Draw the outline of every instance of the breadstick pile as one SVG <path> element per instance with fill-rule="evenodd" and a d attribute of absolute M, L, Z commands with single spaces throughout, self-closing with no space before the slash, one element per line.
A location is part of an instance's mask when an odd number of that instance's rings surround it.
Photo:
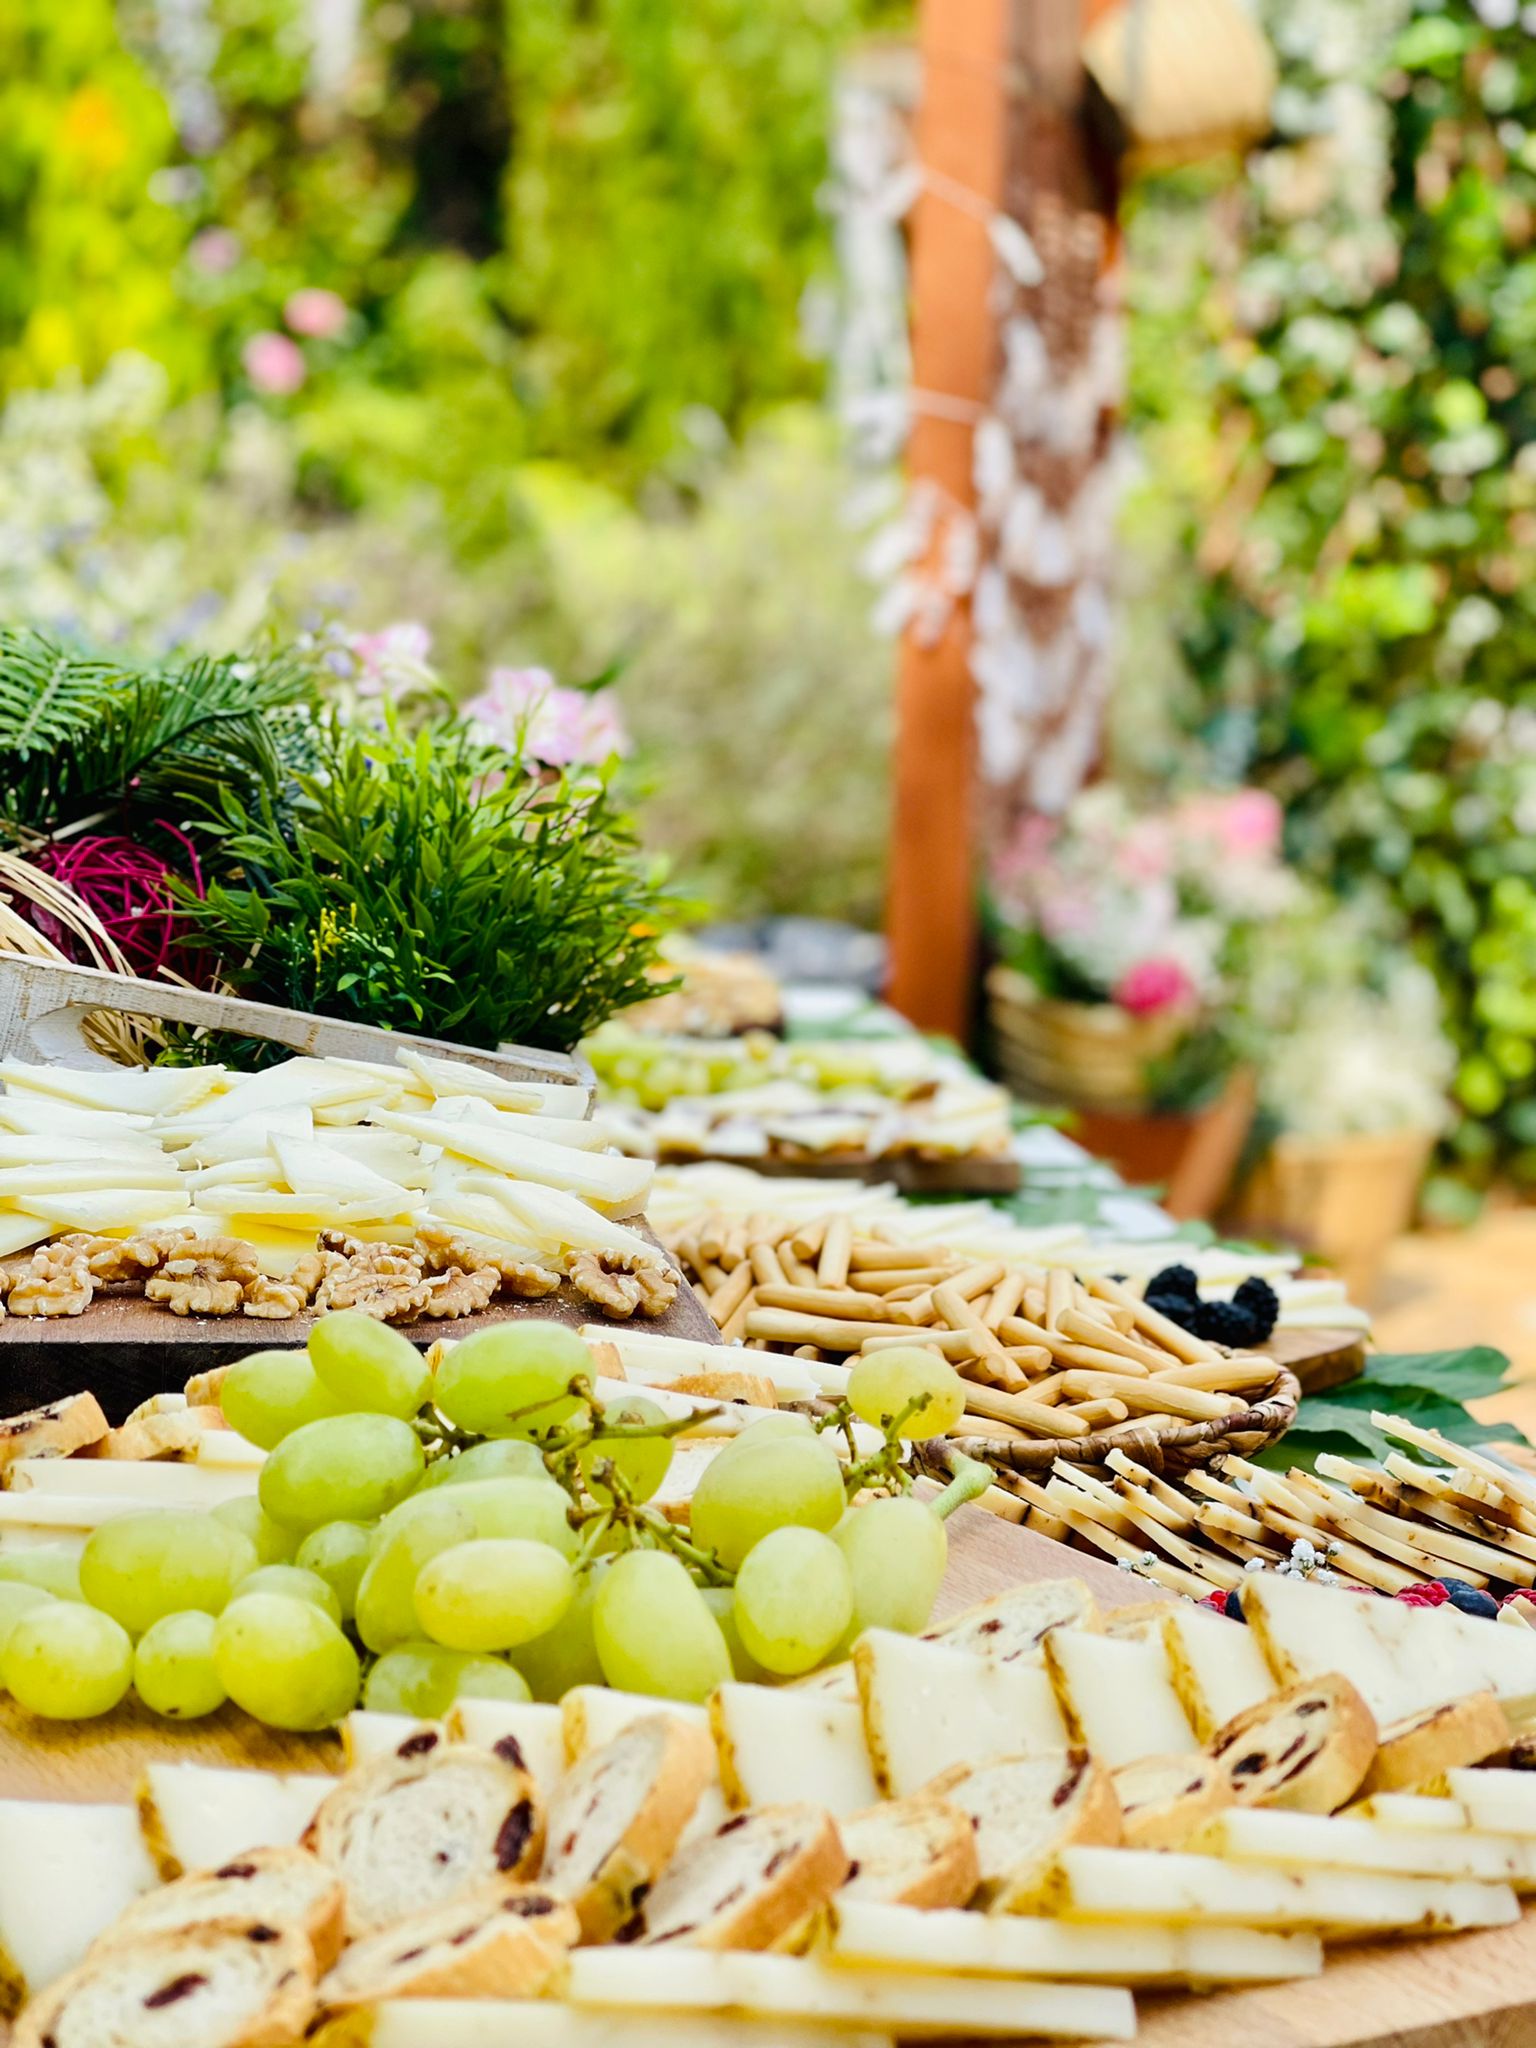
<path fill-rule="evenodd" d="M 1403 1419 L 1377 1413 L 1372 1419 L 1387 1436 L 1442 1462 L 1432 1467 L 1393 1451 L 1379 1470 L 1328 1453 L 1317 1459 L 1319 1477 L 1294 1467 L 1282 1476 L 1229 1453 L 1171 1483 L 1112 1447 L 1099 1474 L 1059 1460 L 1047 1483 L 1000 1469 L 995 1487 L 1021 1506 L 1024 1525 L 1054 1538 L 1096 1551 L 1177 1591 L 1203 1598 L 1213 1589 L 1233 1591 L 1257 1568 L 1281 1568 L 1346 1586 L 1392 1594 L 1447 1576 L 1500 1597 L 1536 1586 L 1536 1486 L 1494 1460 Z"/>
<path fill-rule="evenodd" d="M 1139 1435 L 1163 1422 L 1217 1422 L 1247 1409 L 1277 1378 L 1276 1362 L 1260 1354 L 1235 1354 L 1195 1336 L 1150 1307 L 1133 1287 L 1113 1278 L 1001 1257 L 970 1258 L 941 1244 L 894 1241 L 837 1210 L 801 1223 L 765 1214 L 708 1216 L 673 1234 L 669 1246 L 727 1341 L 789 1353 L 812 1364 L 825 1394 L 842 1392 L 849 1358 L 887 1346 L 919 1344 L 939 1349 L 969 1383 L 968 1409 L 952 1434 L 1000 1439 L 1069 1439 L 1121 1428 Z"/>

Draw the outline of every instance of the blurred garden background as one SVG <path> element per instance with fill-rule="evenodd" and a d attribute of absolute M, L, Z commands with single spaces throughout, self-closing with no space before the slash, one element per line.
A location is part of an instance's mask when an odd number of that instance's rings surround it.
<path fill-rule="evenodd" d="M 7 0 L 0 27 L 0 623 L 158 659 L 302 641 L 342 694 L 398 696 L 431 683 L 492 720 L 538 700 L 551 761 L 621 750 L 623 786 L 678 892 L 716 919 L 806 914 L 879 929 L 889 864 L 896 633 L 924 634 L 914 568 L 933 536 L 899 461 L 910 422 L 906 250 L 919 21 L 899 0 Z M 1116 1008 L 1149 1032 L 1143 1110 L 1188 1118 L 1253 1075 L 1260 1137 L 1405 1150 L 1426 1219 L 1463 1226 L 1536 1187 L 1536 9 L 1508 0 L 1228 0 L 1268 46 L 1262 121 L 1219 146 L 1135 154 L 1136 107 L 1087 105 L 1084 121 L 1115 115 L 1114 215 L 1099 267 L 1114 320 L 1089 403 L 1109 419 L 1074 545 L 1092 572 L 1050 570 L 1049 504 L 977 464 L 981 534 L 1035 590 L 1074 586 L 1074 633 L 1104 648 L 1103 701 L 1047 791 L 986 720 L 1007 694 L 1007 593 L 956 570 L 998 664 L 981 685 L 985 956 L 1044 1002 Z M 973 1011 L 974 1044 L 1007 1071 L 1020 984 L 994 978 Z M 1053 255 L 1036 225 L 998 257 L 1026 307 Z M 1519 1294 L 1495 1335 L 1536 1350 L 1536 1308 Z M 1002 324 L 1009 376 L 1023 379 L 1037 322 Z M 1170 42 L 1173 86 L 1205 87 L 1188 36 Z M 1380 1178 L 1351 1182 L 1346 1205 L 1396 1201 Z"/>

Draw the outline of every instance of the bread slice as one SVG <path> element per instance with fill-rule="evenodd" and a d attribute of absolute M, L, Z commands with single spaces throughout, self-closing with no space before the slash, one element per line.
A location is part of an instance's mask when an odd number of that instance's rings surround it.
<path fill-rule="evenodd" d="M 1378 1748 L 1361 1790 L 1367 1795 L 1424 1786 L 1450 1769 L 1475 1765 L 1508 1749 L 1511 1738 L 1510 1719 L 1495 1693 L 1484 1690 L 1380 1728 Z"/>
<path fill-rule="evenodd" d="M 1067 1623 L 1091 1629 L 1100 1625 L 1097 1606 L 1089 1587 L 1081 1580 L 1066 1578 L 1025 1582 L 958 1613 L 934 1629 L 923 1632 L 925 1640 L 940 1642 L 953 1649 L 965 1650 L 994 1662 L 1039 1661 L 1041 1642 L 1051 1628 Z"/>
<path fill-rule="evenodd" d="M 849 1858 L 831 1816 L 807 1805 L 781 1805 L 734 1816 L 701 1843 L 674 1860 L 655 1885 L 624 1935 L 648 1944 L 675 1943 L 706 1949 L 768 1949 L 829 1899 L 849 1873 Z"/>
<path fill-rule="evenodd" d="M 630 1918 L 638 1899 L 650 1888 L 676 1847 L 704 1789 L 715 1776 L 715 1752 L 708 1735 L 691 1723 L 668 1713 L 655 1713 L 632 1723 L 604 1747 L 589 1752 L 564 1778 L 549 1808 L 544 1880 L 553 1892 L 572 1901 L 585 1941 L 606 1941 Z"/>
<path fill-rule="evenodd" d="M 971 1765 L 959 1764 L 940 1774 L 926 1789 L 927 1794 L 959 1808 L 972 1821 L 979 1874 L 976 1903 L 996 1912 L 1032 1911 L 1055 1858 L 1073 1845 L 1117 1846 L 1122 1840 L 1121 1812 L 1109 1772 L 1081 1749 L 1050 1757 L 1008 1757 Z"/>
<path fill-rule="evenodd" d="M 501 1753 L 445 1742 L 428 1730 L 407 1740 L 394 1755 L 379 1757 L 350 1774 L 320 1805 L 303 1843 L 339 1874 L 346 1888 L 346 1933 L 351 1940 L 460 1896 L 493 1879 L 530 1877 L 537 1872 L 544 1841 L 544 1817 L 531 1774 Z"/>
<path fill-rule="evenodd" d="M 835 1896 L 838 1903 L 848 1899 L 929 1909 L 966 1906 L 981 1880 L 972 1818 L 960 1809 L 936 1798 L 918 1797 L 881 1803 L 838 1820 L 844 1848 L 851 1859 L 849 1874 Z"/>
<path fill-rule="evenodd" d="M 157 1934 L 92 1957 L 56 1983 L 22 2013 L 12 2034 L 12 2048 L 172 2048 L 278 2048 L 300 2039 L 313 2013 L 316 1971 L 308 1939 L 300 1928 L 275 1928 L 263 1922 L 227 1921 Z"/>
<path fill-rule="evenodd" d="M 1221 1811 L 1235 1802 L 1229 1775 L 1210 1758 L 1199 1756 L 1147 1757 L 1122 1766 L 1111 1774 L 1121 1809 L 1124 1841 L 1127 1847 L 1173 1849 L 1181 1847 Z"/>
<path fill-rule="evenodd" d="M 319 1986 L 319 2004 L 327 2011 L 343 2010 L 388 1998 L 528 1998 L 542 1995 L 559 1974 L 581 1931 L 574 1908 L 545 1887 L 496 1883 L 407 1918 L 352 1944 Z"/>
<path fill-rule="evenodd" d="M 67 1456 L 99 1443 L 109 1432 L 109 1423 L 95 1396 L 87 1391 L 62 1398 L 43 1407 L 0 1420 L 0 1474 L 17 1460 Z"/>
<path fill-rule="evenodd" d="M 190 1875 L 148 1893 L 129 1906 L 92 1946 L 91 1957 L 146 1937 L 220 1921 L 239 1920 L 300 1929 L 309 1939 L 319 1972 L 328 1969 L 342 1949 L 345 1898 L 340 1878 L 317 1858 L 301 1848 L 255 1849 L 214 1871 Z"/>
<path fill-rule="evenodd" d="M 1211 1749 L 1212 1758 L 1227 1776 L 1238 1805 L 1273 1806 L 1304 1813 L 1327 1814 L 1346 1804 L 1359 1791 L 1376 1756 L 1378 1726 L 1358 1689 L 1338 1673 L 1292 1686 L 1238 1715 L 1220 1732 Z"/>

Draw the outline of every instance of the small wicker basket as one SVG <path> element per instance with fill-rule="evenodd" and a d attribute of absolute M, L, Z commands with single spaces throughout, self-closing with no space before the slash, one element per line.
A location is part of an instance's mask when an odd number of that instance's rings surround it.
<path fill-rule="evenodd" d="M 1148 1070 L 1171 1054 L 1198 1020 L 1187 1011 L 1165 1011 L 1143 1016 L 1133 1015 L 1113 1003 L 1084 1004 L 1044 996 L 1025 974 L 999 964 L 987 973 L 988 1017 L 994 1037 L 997 1066 L 1006 1083 L 1025 1098 L 1092 1111 L 1144 1114 L 1149 1107 Z"/>
<path fill-rule="evenodd" d="M 1280 1438 L 1294 1422 L 1301 1397 L 1300 1381 L 1285 1366 L 1277 1364 L 1274 1383 L 1257 1402 L 1214 1420 L 1123 1423 L 1076 1438 L 996 1438 L 988 1436 L 949 1436 L 930 1440 L 918 1447 L 920 1463 L 937 1476 L 949 1476 L 945 1454 L 956 1451 L 998 1469 L 1030 1475 L 1047 1474 L 1059 1460 L 1087 1465 L 1102 1464 L 1112 1450 L 1120 1450 L 1155 1472 L 1172 1478 L 1228 1453 L 1249 1458 Z"/>

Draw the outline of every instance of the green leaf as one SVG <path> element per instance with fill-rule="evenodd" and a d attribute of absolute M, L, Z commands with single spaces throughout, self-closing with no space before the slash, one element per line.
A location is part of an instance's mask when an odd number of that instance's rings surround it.
<path fill-rule="evenodd" d="M 1480 1399 L 1498 1392 L 1506 1383 L 1511 1366 L 1507 1356 L 1492 1346 L 1480 1345 L 1454 1350 L 1407 1354 L 1370 1354 L 1361 1379 L 1349 1385 L 1387 1388 L 1416 1387 L 1432 1390 L 1457 1403 Z"/>

